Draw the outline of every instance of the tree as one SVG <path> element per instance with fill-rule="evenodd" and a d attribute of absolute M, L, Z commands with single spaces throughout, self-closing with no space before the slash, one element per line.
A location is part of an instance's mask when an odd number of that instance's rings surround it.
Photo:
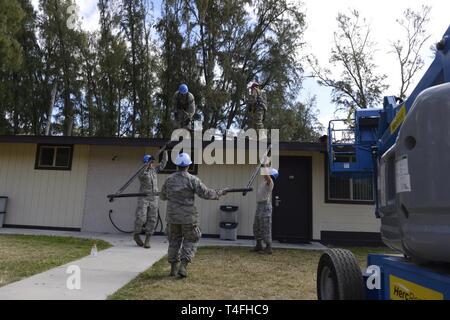
<path fill-rule="evenodd" d="M 127 56 L 125 67 L 128 86 L 127 87 L 128 98 L 131 105 L 131 115 L 128 122 L 128 126 L 125 130 L 133 136 L 140 135 L 138 136 L 147 137 L 153 135 L 154 118 L 153 105 L 153 93 L 155 85 L 155 77 L 152 69 L 156 62 L 154 55 L 156 50 L 151 39 L 149 10 L 150 6 L 149 1 L 139 0 L 122 0 L 121 11 L 122 18 L 121 23 L 121 29 L 125 36 L 128 45 Z"/>
<path fill-rule="evenodd" d="M 121 112 L 121 104 L 125 94 L 126 79 L 124 70 L 126 61 L 126 54 L 127 50 L 125 40 L 119 29 L 120 27 L 119 2 L 116 0 L 99 0 L 98 5 L 100 16 L 100 31 L 95 43 L 92 45 L 91 62 L 86 64 L 87 68 L 87 103 L 90 116 L 90 134 L 100 136 L 120 136 L 122 123 Z"/>
<path fill-rule="evenodd" d="M 316 58 L 312 56 L 308 56 L 308 62 L 312 69 L 312 75 L 317 78 L 320 85 L 326 86 L 332 88 L 332 102 L 337 105 L 337 110 L 347 111 L 351 113 L 357 108 L 367 108 L 376 105 L 382 101 L 382 93 L 389 87 L 385 83 L 386 75 L 376 73 L 377 66 L 374 62 L 375 43 L 370 39 L 371 29 L 365 19 L 361 17 L 358 11 L 352 10 L 349 16 L 340 12 L 337 17 L 338 29 L 334 34 L 334 48 L 332 49 L 330 61 L 331 65 L 343 69 L 339 76 L 334 75 L 330 69 L 320 67 Z"/>
<path fill-rule="evenodd" d="M 280 130 L 280 141 L 293 141 L 316 142 L 323 133 L 324 128 L 318 119 L 318 112 L 316 104 L 316 96 L 310 96 L 303 102 L 298 101 L 293 103 L 287 108 L 277 108 L 269 107 L 268 113 L 271 117 L 267 117 L 266 122 L 269 128 L 276 128 Z"/>
<path fill-rule="evenodd" d="M 80 114 L 79 125 L 79 132 L 82 136 L 86 135 L 91 136 L 96 135 L 103 136 L 107 136 L 102 129 L 105 124 L 109 122 L 103 118 L 102 108 L 101 104 L 103 100 L 100 95 L 102 91 L 99 87 L 101 83 L 102 77 L 100 74 L 99 58 L 100 52 L 96 46 L 97 44 L 97 38 L 95 33 L 91 33 L 84 39 L 88 42 L 81 47 L 81 56 L 82 62 L 81 69 L 82 89 L 83 93 L 80 101 L 79 116 Z"/>
<path fill-rule="evenodd" d="M 180 16 L 181 4 L 177 1 L 164 1 L 162 4 L 162 18 L 157 22 L 156 29 L 160 38 L 162 51 L 161 54 L 161 65 L 158 72 L 160 91 L 157 95 L 159 115 L 158 113 L 159 124 L 156 130 L 160 136 L 166 137 L 170 137 L 173 127 L 171 120 L 172 104 L 172 98 L 180 83 L 183 82 L 189 83 L 190 91 L 195 93 L 196 89 L 190 79 L 183 78 L 183 70 L 182 66 L 184 61 L 188 62 L 195 62 L 195 58 L 191 55 L 187 55 L 188 49 L 184 51 L 183 44 L 184 40 L 180 30 L 181 26 Z"/>
<path fill-rule="evenodd" d="M 0 0 L 0 70 L 1 74 L 0 95 L 1 100 L 0 105 L 0 134 L 7 134 L 11 133 L 13 129 L 10 121 L 11 115 L 11 110 L 10 106 L 11 99 L 7 99 L 10 95 L 8 81 L 12 80 L 10 72 L 17 70 L 21 67 L 22 59 L 22 49 L 16 35 L 20 29 L 22 21 L 25 15 L 18 1 Z"/>
<path fill-rule="evenodd" d="M 167 0 L 163 2 L 164 10 L 157 29 L 163 42 L 163 67 L 161 79 L 173 82 L 165 85 L 171 92 L 163 92 L 164 97 L 160 102 L 165 110 L 164 117 L 170 116 L 171 104 L 171 96 L 181 82 L 187 82 L 196 99 L 199 111 L 204 117 L 204 127 L 225 129 L 234 126 L 243 126 L 245 119 L 245 97 L 248 83 L 258 77 L 268 94 L 277 98 L 272 100 L 278 108 L 286 108 L 289 101 L 293 99 L 299 90 L 303 71 L 297 55 L 302 45 L 302 37 L 305 25 L 302 4 L 295 5 L 288 1 L 251 1 L 247 0 L 217 1 L 197 0 L 199 1 Z M 255 12 L 255 19 L 250 15 Z"/>
<path fill-rule="evenodd" d="M 84 32 L 75 28 L 69 28 L 68 22 L 71 17 L 69 7 L 74 5 L 73 0 L 40 0 L 40 7 L 42 11 L 39 27 L 42 40 L 42 50 L 44 51 L 46 64 L 46 77 L 49 88 L 47 91 L 50 93 L 56 81 L 60 100 L 59 98 L 57 104 L 60 110 L 57 119 L 63 119 L 59 125 L 63 134 L 69 136 L 73 134 L 76 107 L 80 108 L 81 98 L 82 82 L 79 77 L 81 62 L 81 55 L 82 47 L 86 42 Z"/>
<path fill-rule="evenodd" d="M 404 100 L 414 78 L 420 70 L 422 70 L 424 66 L 424 61 L 421 54 L 422 49 L 426 42 L 429 40 L 430 36 L 426 31 L 426 27 L 429 21 L 429 14 L 432 8 L 428 6 L 422 6 L 420 10 L 416 11 L 410 8 L 405 11 L 402 19 L 397 19 L 397 21 L 404 33 L 404 38 L 401 40 L 397 40 L 392 43 L 393 50 L 398 60 L 400 68 L 400 77 L 401 83 L 398 97 Z"/>
<path fill-rule="evenodd" d="M 201 89 L 202 85 L 200 80 L 201 72 L 201 68 L 198 64 L 197 49 L 193 43 L 192 32 L 194 24 L 191 20 L 192 6 L 191 1 L 175 0 L 162 1 L 162 15 L 155 26 L 161 43 L 160 62 L 160 66 L 158 72 L 160 91 L 157 95 L 157 102 L 159 107 L 158 120 L 159 118 L 158 134 L 164 137 L 169 137 L 174 128 L 172 119 L 173 95 L 181 83 L 187 83 L 190 91 L 196 98 L 196 102 L 197 108 L 202 109 Z"/>
<path fill-rule="evenodd" d="M 246 77 L 247 82 L 253 79 L 258 79 L 269 97 L 269 103 L 274 108 L 282 109 L 287 107 L 298 98 L 303 78 L 303 69 L 298 54 L 303 45 L 303 36 L 305 28 L 305 16 L 301 2 L 294 3 L 287 1 L 262 1 L 256 3 L 257 22 L 250 30 L 244 39 L 244 48 L 243 73 Z M 237 103 L 228 116 L 228 128 L 235 116 L 240 117 L 241 126 L 245 125 L 241 109 L 236 112 L 236 107 L 240 107 Z"/>
<path fill-rule="evenodd" d="M 0 0 L 0 70 L 11 70 L 17 69 L 20 67 L 22 60 L 22 49 L 19 42 L 16 37 L 17 33 L 20 31 L 22 19 L 23 21 L 25 14 L 18 0 Z"/>
<path fill-rule="evenodd" d="M 182 82 L 187 83 L 196 100 L 199 114 L 203 116 L 205 128 L 218 128 L 222 130 L 245 126 L 245 99 L 248 83 L 258 78 L 269 98 L 270 110 L 278 118 L 296 116 L 303 110 L 298 103 L 303 75 L 303 70 L 298 54 L 303 45 L 302 38 L 305 26 L 303 5 L 286 0 L 277 1 L 249 0 L 166 0 L 162 2 L 162 13 L 154 30 L 150 0 L 97 0 L 100 16 L 100 31 L 89 33 L 82 31 L 73 10 L 74 0 L 39 0 L 39 15 L 35 12 L 30 0 L 0 0 L 0 50 L 10 50 L 0 57 L 0 129 L 3 134 L 61 134 L 65 135 L 167 137 L 171 134 L 172 96 Z M 286 130 L 286 137 L 297 139 L 296 128 Z M 266 124 L 272 127 L 279 124 L 269 119 Z"/>
<path fill-rule="evenodd" d="M 6 112 L 0 124 L 0 131 L 4 134 L 33 134 L 38 135 L 43 133 L 43 127 L 45 124 L 45 97 L 42 73 L 43 69 L 42 56 L 38 43 L 36 35 L 36 31 L 37 17 L 30 0 L 18 0 L 17 2 L 23 15 L 19 25 L 15 33 L 14 41 L 18 43 L 20 54 L 20 60 L 21 62 L 19 66 L 4 68 L 0 71 L 0 113 Z"/>

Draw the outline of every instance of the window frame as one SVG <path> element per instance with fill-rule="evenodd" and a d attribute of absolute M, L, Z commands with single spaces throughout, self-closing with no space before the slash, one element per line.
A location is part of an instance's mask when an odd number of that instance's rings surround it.
<path fill-rule="evenodd" d="M 72 169 L 72 165 L 74 150 L 74 145 L 72 144 L 37 144 L 36 149 L 35 166 L 35 170 L 61 171 L 71 171 Z M 40 163 L 41 149 L 46 147 L 49 148 L 53 148 L 55 151 L 54 158 L 53 160 L 56 165 L 56 161 L 57 149 L 60 148 L 68 148 L 70 151 L 68 166 L 66 167 L 48 166 L 44 166 L 40 165 Z"/>
<path fill-rule="evenodd" d="M 324 189 L 325 197 L 325 203 L 343 204 L 362 205 L 368 205 L 372 206 L 375 205 L 375 185 L 373 182 L 373 200 L 360 200 L 340 199 L 336 199 L 330 198 L 329 191 L 329 179 L 330 179 L 328 163 L 329 158 L 327 153 L 326 152 L 324 158 L 325 186 L 325 191 Z M 353 178 L 348 178 L 351 180 L 350 183 L 350 194 L 352 198 L 353 196 Z"/>

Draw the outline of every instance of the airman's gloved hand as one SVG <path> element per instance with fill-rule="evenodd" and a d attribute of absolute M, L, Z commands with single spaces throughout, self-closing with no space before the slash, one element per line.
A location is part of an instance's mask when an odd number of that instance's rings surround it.
<path fill-rule="evenodd" d="M 264 167 L 269 167 L 271 164 L 271 159 L 270 157 L 266 155 L 266 156 L 263 157 L 261 163 L 263 168 Z"/>
<path fill-rule="evenodd" d="M 223 196 L 227 194 L 227 189 L 219 189 L 217 192 L 219 196 L 219 197 Z"/>

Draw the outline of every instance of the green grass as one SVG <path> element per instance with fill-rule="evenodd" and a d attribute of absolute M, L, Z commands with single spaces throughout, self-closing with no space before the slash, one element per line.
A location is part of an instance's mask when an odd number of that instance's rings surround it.
<path fill-rule="evenodd" d="M 109 243 L 99 240 L 93 240 L 65 237 L 41 236 L 13 235 L 0 235 L 0 287 L 10 283 L 70 262 L 81 258 L 90 254 L 94 241 L 97 245 L 98 250 L 102 250 L 111 247 Z"/>
<path fill-rule="evenodd" d="M 269 299 L 305 299 L 309 300 L 316 299 L 316 269 L 322 251 L 275 249 L 273 256 L 261 255 L 249 252 L 249 248 L 236 248 L 208 247 L 199 249 L 194 261 L 188 268 L 189 276 L 185 279 L 172 278 L 168 277 L 170 267 L 165 258 L 162 259 L 153 266 L 110 297 L 114 300 L 139 299 L 151 300 L 180 299 L 212 299 L 216 300 L 229 299 L 238 299 L 243 300 L 256 299 L 260 300 Z M 356 256 L 361 266 L 365 266 L 367 253 L 392 253 L 388 248 L 349 248 Z"/>

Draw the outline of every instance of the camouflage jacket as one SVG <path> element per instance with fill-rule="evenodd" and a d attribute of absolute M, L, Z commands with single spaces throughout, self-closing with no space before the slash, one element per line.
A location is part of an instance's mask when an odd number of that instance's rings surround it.
<path fill-rule="evenodd" d="M 167 200 L 166 222 L 170 224 L 199 224 L 199 215 L 195 206 L 195 195 L 198 195 L 200 198 L 212 200 L 217 200 L 220 196 L 220 192 L 206 187 L 199 178 L 184 171 L 178 171 L 168 177 L 163 186 L 160 195 L 161 200 Z"/>
<path fill-rule="evenodd" d="M 182 95 L 177 91 L 174 95 L 173 99 L 175 118 L 176 120 L 191 119 L 192 119 L 195 113 L 196 109 L 195 100 L 194 96 L 190 93 L 186 95 Z"/>
<path fill-rule="evenodd" d="M 161 162 L 158 167 L 154 168 L 148 167 L 140 173 L 139 178 L 140 183 L 140 187 L 139 192 L 142 193 L 157 193 L 158 189 L 157 174 L 164 169 L 167 163 L 168 157 L 167 151 L 165 151 Z M 147 198 L 155 198 L 157 195 L 152 195 Z"/>
<path fill-rule="evenodd" d="M 265 112 L 267 109 L 267 100 L 265 92 L 261 90 L 256 94 L 250 94 L 247 96 L 246 103 L 249 110 L 250 111 L 264 110 Z"/>

